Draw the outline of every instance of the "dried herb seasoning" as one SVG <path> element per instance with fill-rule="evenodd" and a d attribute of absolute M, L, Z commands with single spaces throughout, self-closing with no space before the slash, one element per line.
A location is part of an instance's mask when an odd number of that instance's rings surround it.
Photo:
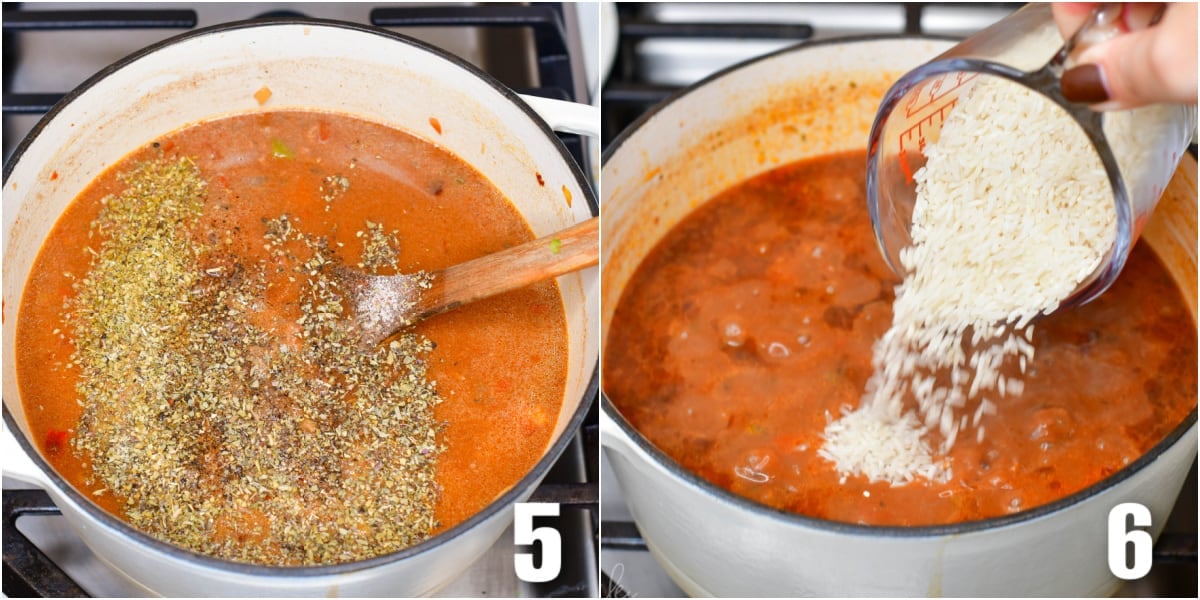
<path fill-rule="evenodd" d="M 379 273 L 382 269 L 394 268 L 397 262 L 399 254 L 398 245 L 398 234 L 394 232 L 389 233 L 384 231 L 383 224 L 367 221 L 365 231 L 359 233 L 364 245 L 361 267 L 367 269 L 373 273 Z"/>
<path fill-rule="evenodd" d="M 78 455 L 90 457 L 94 477 L 102 491 L 123 498 L 125 516 L 133 525 L 161 539 L 212 556 L 258 564 L 307 565 L 343 563 L 395 551 L 426 539 L 437 525 L 433 512 L 439 492 L 433 476 L 440 449 L 433 407 L 441 401 L 426 373 L 426 358 L 434 344 L 418 334 L 406 333 L 381 347 L 365 351 L 357 346 L 352 322 L 343 315 L 343 291 L 327 273 L 334 260 L 325 238 L 306 234 L 298 220 L 285 214 L 263 222 L 262 241 L 276 261 L 270 266 L 241 260 L 228 249 L 231 231 L 208 243 L 197 232 L 207 195 L 205 178 L 192 161 L 157 159 L 142 163 L 122 177 L 127 189 L 108 198 L 92 227 L 94 248 L 89 273 L 75 280 L 76 295 L 66 303 L 64 318 L 76 349 L 71 359 L 80 372 L 77 389 L 84 410 L 72 443 Z M 290 322 L 262 318 L 273 309 L 263 300 L 279 267 L 298 288 L 298 319 Z M 368 222 L 362 262 L 375 271 L 396 268 L 399 239 Z M 344 178 L 330 177 L 320 194 L 347 187 Z"/>

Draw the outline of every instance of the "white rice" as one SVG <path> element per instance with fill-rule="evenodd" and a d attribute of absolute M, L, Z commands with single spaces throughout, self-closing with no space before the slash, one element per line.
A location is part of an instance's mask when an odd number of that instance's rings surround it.
<path fill-rule="evenodd" d="M 980 77 L 945 120 L 939 139 L 925 146 L 926 165 L 915 174 L 917 197 L 913 212 L 912 245 L 899 254 L 908 275 L 897 288 L 892 326 L 874 346 L 874 372 L 860 406 L 827 425 L 820 454 L 834 463 L 843 476 L 856 474 L 902 486 L 918 477 L 945 481 L 952 475 L 946 455 L 964 428 L 976 428 L 975 439 L 982 441 L 984 418 L 1003 408 L 1003 396 L 1020 394 L 1025 386 L 1021 376 L 1034 356 L 1031 324 L 1037 316 L 1051 313 L 1097 268 L 1115 242 L 1113 195 L 1102 165 L 1083 132 L 1066 113 L 1038 94 L 1005 80 Z M 925 437 L 934 429 L 942 436 L 936 452 Z"/>

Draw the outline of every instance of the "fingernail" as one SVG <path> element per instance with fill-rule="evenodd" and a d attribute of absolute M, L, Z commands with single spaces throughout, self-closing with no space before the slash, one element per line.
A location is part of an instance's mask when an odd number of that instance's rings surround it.
<path fill-rule="evenodd" d="M 1153 26 L 1158 24 L 1162 19 L 1165 13 L 1166 8 L 1166 4 L 1163 4 L 1154 14 L 1148 24 L 1148 26 Z"/>
<path fill-rule="evenodd" d="M 1105 85 L 1102 71 L 1097 64 L 1083 64 L 1064 71 L 1061 80 L 1061 88 L 1063 96 L 1068 101 L 1087 104 L 1095 104 L 1107 101 L 1110 97 Z"/>

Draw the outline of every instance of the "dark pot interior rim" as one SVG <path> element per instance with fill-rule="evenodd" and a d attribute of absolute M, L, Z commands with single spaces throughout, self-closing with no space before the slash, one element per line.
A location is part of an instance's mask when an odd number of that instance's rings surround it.
<path fill-rule="evenodd" d="M 505 492 L 467 520 L 420 543 L 392 553 L 352 562 L 320 566 L 266 566 L 237 562 L 208 556 L 167 543 L 142 532 L 97 506 L 62 478 L 43 458 L 17 426 L 7 404 L 3 408 L 4 420 L 19 444 L 59 493 L 70 499 L 95 523 L 150 550 L 175 560 L 230 573 L 263 577 L 318 578 L 359 572 L 391 564 L 436 549 L 499 514 L 532 490 L 572 441 L 599 390 L 599 369 L 597 364 L 580 401 L 564 430 L 529 472 Z M 18 146 L 4 165 L 3 178 L 5 182 L 25 151 L 61 110 L 111 74 L 163 48 L 203 36 L 244 29 L 297 25 L 343 29 L 381 37 L 433 54 L 478 77 L 527 114 L 558 151 L 558 158 L 567 164 L 584 196 L 592 216 L 599 212 L 596 196 L 579 167 L 550 127 L 510 89 L 477 67 L 449 52 L 410 37 L 381 28 L 343 21 L 298 17 L 278 17 L 232 22 L 194 30 L 169 38 L 138 51 L 106 67 L 66 95 L 40 120 Z"/>
<path fill-rule="evenodd" d="M 900 538 L 932 538 L 981 532 L 1019 524 L 1044 517 L 1078 504 L 1119 484 L 1151 464 L 1184 436 L 1197 423 L 1197 409 L 1193 408 L 1178 426 L 1142 456 L 1111 475 L 1079 491 L 1046 504 L 1010 515 L 944 525 L 908 526 L 871 526 L 817 518 L 770 507 L 724 489 L 694 474 L 654 445 L 623 416 L 608 396 L 602 392 L 601 408 L 636 446 L 670 474 L 716 501 L 763 516 L 814 529 L 855 536 Z M 719 71 L 690 86 L 682 89 L 644 113 L 612 141 L 603 153 L 603 163 L 607 163 L 628 140 L 653 118 L 687 95 L 702 92 L 711 83 L 733 72 L 776 57 L 827 45 L 894 40 L 935 41 L 958 41 L 962 38 L 935 36 L 896 34 L 892 35 L 867 35 L 805 42 L 736 64 Z"/>

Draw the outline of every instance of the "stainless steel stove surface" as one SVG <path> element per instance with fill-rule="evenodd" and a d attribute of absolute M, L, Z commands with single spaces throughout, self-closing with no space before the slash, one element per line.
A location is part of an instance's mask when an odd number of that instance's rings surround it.
<path fill-rule="evenodd" d="M 580 33 L 598 28 L 598 6 L 594 3 L 489 6 L 469 3 L 430 4 L 302 3 L 68 3 L 4 4 L 3 146 L 5 159 L 41 116 L 59 97 L 104 67 L 138 49 L 191 28 L 263 16 L 305 16 L 375 24 L 419 39 L 465 58 L 519 92 L 586 102 L 596 73 L 582 47 L 590 39 Z M 558 579 L 542 584 L 523 583 L 514 575 L 512 530 L 507 531 L 478 562 L 438 594 L 447 597 L 594 597 L 598 596 L 596 536 L 598 485 L 595 405 L 585 424 L 531 499 L 561 503 L 561 516 L 552 524 L 562 533 L 563 568 Z M 108 566 L 89 550 L 58 514 L 44 492 L 23 490 L 19 482 L 4 478 L 4 595 L 86 595 L 102 597 L 146 596 L 147 591 Z M 581 166 L 593 165 L 592 153 L 576 135 L 562 139 Z"/>
<path fill-rule="evenodd" d="M 982 29 L 1014 11 L 1021 4 L 1005 3 L 938 4 L 930 3 L 785 3 L 756 6 L 746 3 L 655 3 L 618 5 L 619 31 L 616 59 L 602 89 L 603 141 L 605 146 L 641 114 L 676 91 L 730 65 L 804 41 L 857 35 L 917 33 L 962 37 Z M 623 500 L 618 482 L 601 456 L 601 595 L 608 597 L 680 597 L 684 594 L 650 555 Z M 1155 551 L 1155 567 L 1148 576 L 1123 586 L 1116 595 L 1126 597 L 1196 597 L 1197 502 L 1195 465 Z"/>

